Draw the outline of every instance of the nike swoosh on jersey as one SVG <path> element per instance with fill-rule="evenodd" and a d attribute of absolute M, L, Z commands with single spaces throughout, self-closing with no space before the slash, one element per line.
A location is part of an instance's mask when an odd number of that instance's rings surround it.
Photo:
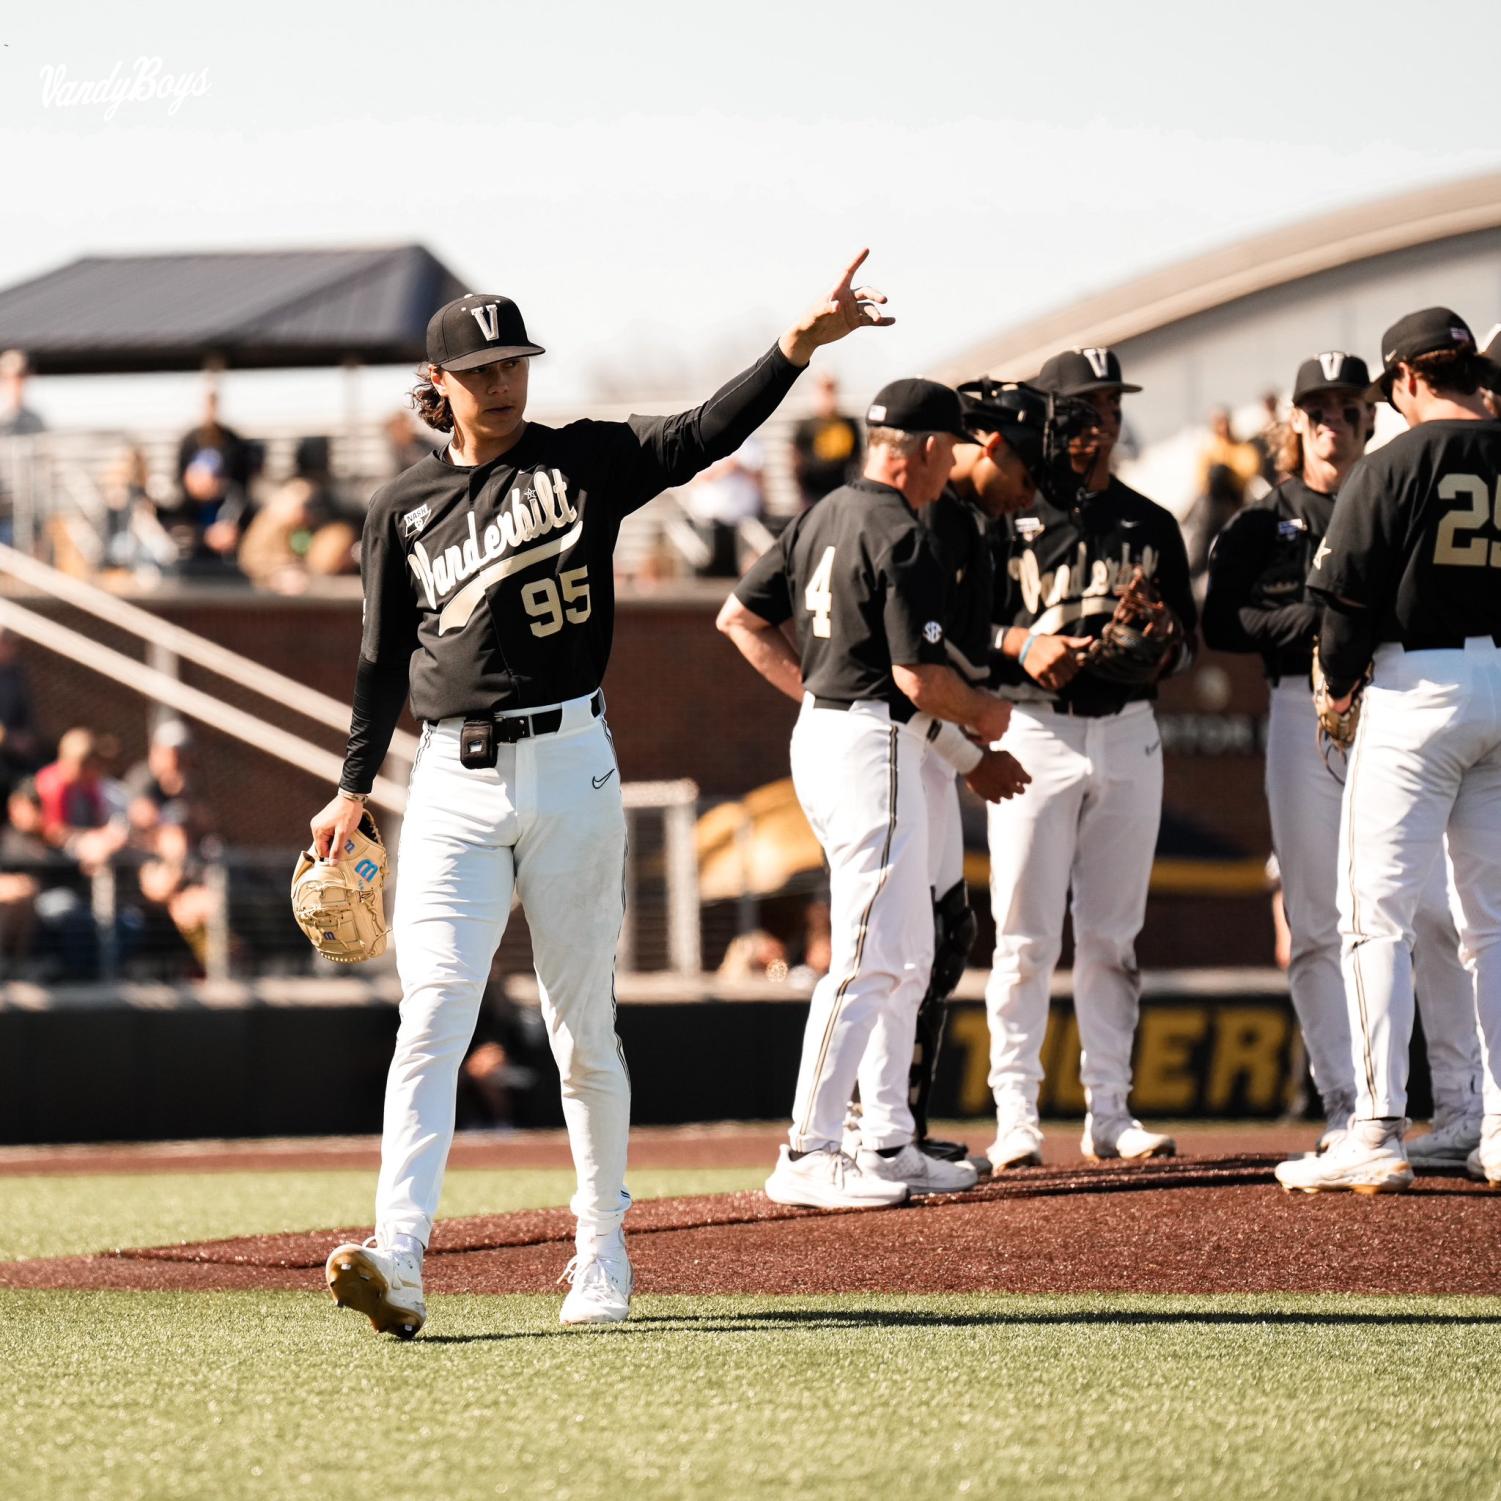
<path fill-rule="evenodd" d="M 544 543 L 504 559 L 485 569 L 468 582 L 444 607 L 440 614 L 438 632 L 440 637 L 450 629 L 461 629 L 468 623 L 480 601 L 490 586 L 535 562 L 559 555 L 577 542 L 581 536 L 583 523 L 581 518 L 567 532 Z"/>
<path fill-rule="evenodd" d="M 597 789 L 602 788 L 614 774 L 613 768 L 600 777 L 591 777 L 592 786 Z"/>

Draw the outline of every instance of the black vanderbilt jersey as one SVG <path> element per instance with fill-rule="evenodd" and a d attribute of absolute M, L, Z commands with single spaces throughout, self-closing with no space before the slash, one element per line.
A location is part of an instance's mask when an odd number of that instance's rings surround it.
<path fill-rule="evenodd" d="M 1452 419 L 1422 423 L 1359 461 L 1340 493 L 1325 541 L 1315 554 L 1308 580 L 1309 589 L 1327 600 L 1343 599 L 1372 610 L 1375 639 L 1417 650 L 1458 646 L 1468 637 L 1501 634 L 1501 421 Z"/>
<path fill-rule="evenodd" d="M 1100 635 L 1118 603 L 1116 590 L 1127 583 L 1137 565 L 1143 568 L 1181 623 L 1186 646 L 1191 647 L 1197 619 L 1182 534 L 1173 515 L 1113 476 L 1106 489 L 1085 498 L 1080 505 L 1062 510 L 1040 495 L 1032 507 L 994 529 L 998 550 L 995 598 L 996 647 L 992 681 L 1006 699 L 1059 702 L 1086 716 L 1116 713 L 1129 701 L 1156 698 L 1156 685 L 1121 685 L 1081 672 L 1058 693 L 1041 688 L 1014 659 L 999 654 L 1000 636 L 1011 626 L 1042 634 L 1094 637 Z"/>
<path fill-rule="evenodd" d="M 993 629 L 994 562 L 988 538 L 988 521 L 984 514 L 949 489 L 937 501 L 918 512 L 943 573 L 945 603 L 943 617 L 945 649 L 949 664 L 973 686 L 984 686 L 990 674 L 989 652 Z"/>
<path fill-rule="evenodd" d="M 818 699 L 844 705 L 866 698 L 886 701 L 896 719 L 910 719 L 914 706 L 894 685 L 892 665 L 945 664 L 943 575 L 917 516 L 897 489 L 861 478 L 834 491 L 796 518 L 743 578 L 734 593 L 743 605 L 774 625 L 793 621 L 805 689 Z"/>
<path fill-rule="evenodd" d="M 437 454 L 423 459 L 375 494 L 364 526 L 361 563 L 365 611 L 351 734 L 341 787 L 368 791 L 409 691 L 413 714 L 425 722 L 554 704 L 591 693 L 600 685 L 612 647 L 614 592 L 612 557 L 622 517 L 736 449 L 774 409 L 800 372 L 774 347 L 697 409 L 668 417 L 634 417 L 623 423 L 580 421 L 558 428 L 531 422 L 510 451 L 474 469 L 456 467 Z"/>
<path fill-rule="evenodd" d="M 1307 678 L 1320 610 L 1307 596 L 1306 581 L 1312 561 L 1327 532 L 1336 497 L 1311 489 L 1299 476 L 1288 476 L 1256 504 L 1239 511 L 1215 540 L 1209 561 L 1208 587 L 1202 614 L 1205 644 L 1219 651 L 1261 654 L 1268 677 L 1275 682 L 1285 678 Z"/>

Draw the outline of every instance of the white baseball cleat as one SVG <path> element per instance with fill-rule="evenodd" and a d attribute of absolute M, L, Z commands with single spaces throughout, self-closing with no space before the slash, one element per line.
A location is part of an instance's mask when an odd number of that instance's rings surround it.
<path fill-rule="evenodd" d="M 335 1248 L 326 1261 L 325 1276 L 335 1303 L 367 1315 L 376 1332 L 393 1334 L 402 1339 L 413 1339 L 427 1321 L 422 1281 L 421 1258 L 414 1254 L 381 1249 L 373 1237 L 363 1244 L 345 1243 Z"/>
<path fill-rule="evenodd" d="M 832 1147 L 807 1153 L 793 1161 L 788 1145 L 780 1147 L 777 1166 L 765 1182 L 765 1192 L 773 1202 L 791 1206 L 823 1208 L 864 1208 L 887 1207 L 904 1202 L 908 1196 L 907 1183 L 872 1175 L 863 1171 L 856 1160 Z"/>
<path fill-rule="evenodd" d="M 1367 1194 L 1403 1191 L 1411 1187 L 1414 1175 L 1403 1150 L 1402 1135 L 1406 1121 L 1354 1120 L 1342 1140 L 1320 1155 L 1299 1157 L 1279 1164 L 1274 1174 L 1285 1191 L 1311 1193 L 1346 1190 Z"/>
<path fill-rule="evenodd" d="M 1406 1143 L 1406 1155 L 1412 1165 L 1420 1167 L 1464 1166 L 1472 1152 L 1478 1150 L 1482 1139 L 1482 1116 L 1478 1113 L 1441 1110 L 1435 1112 L 1431 1130 L 1426 1134 Z"/>
<path fill-rule="evenodd" d="M 1108 1159 L 1142 1160 L 1176 1155 L 1175 1140 L 1170 1136 L 1148 1130 L 1137 1120 L 1129 1116 L 1096 1116 L 1090 1113 L 1086 1118 L 1081 1144 L 1081 1152 L 1085 1157 L 1096 1161 Z"/>
<path fill-rule="evenodd" d="M 1501 1186 L 1501 1115 L 1485 1115 L 1483 1122 L 1480 1143 L 1467 1157 L 1466 1166 L 1469 1176 L 1480 1181 Z"/>
<path fill-rule="evenodd" d="M 930 1194 L 960 1192 L 974 1187 L 978 1180 L 977 1168 L 967 1160 L 954 1161 L 929 1157 L 910 1142 L 894 1155 L 887 1157 L 872 1149 L 862 1149 L 856 1160 L 860 1172 L 873 1178 L 904 1185 L 913 1197 Z"/>
<path fill-rule="evenodd" d="M 558 1280 L 570 1286 L 558 1318 L 563 1326 L 578 1326 L 622 1322 L 628 1317 L 634 1281 L 633 1271 L 622 1240 L 612 1246 L 574 1255 Z"/>
<path fill-rule="evenodd" d="M 1353 1095 L 1335 1093 L 1325 1097 L 1324 1102 L 1326 1121 L 1325 1128 L 1315 1146 L 1315 1154 L 1320 1154 L 1329 1150 L 1340 1142 L 1347 1132 L 1354 1116 L 1355 1102 Z"/>
<path fill-rule="evenodd" d="M 1043 1138 L 1039 1123 L 1034 1119 L 1020 1119 L 999 1125 L 996 1138 L 985 1154 L 995 1172 L 1021 1167 L 1041 1165 Z"/>

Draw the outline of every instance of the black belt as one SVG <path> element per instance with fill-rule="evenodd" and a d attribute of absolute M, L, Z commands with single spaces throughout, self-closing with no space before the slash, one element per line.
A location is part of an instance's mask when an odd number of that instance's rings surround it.
<path fill-rule="evenodd" d="M 563 710 L 559 707 L 532 713 L 494 715 L 495 739 L 500 743 L 512 744 L 528 738 L 555 733 L 562 727 Z M 600 717 L 603 706 L 602 693 L 597 689 L 590 699 L 590 712 L 594 718 Z"/>
<path fill-rule="evenodd" d="M 910 701 L 905 699 L 900 703 L 894 704 L 887 700 L 878 700 L 886 703 L 891 721 L 898 724 L 907 724 L 918 711 Z M 815 695 L 812 701 L 815 708 L 849 711 L 855 708 L 857 702 L 870 702 L 879 701 L 872 698 L 855 701 L 844 701 Z"/>
<path fill-rule="evenodd" d="M 1120 704 L 1112 706 L 1088 706 L 1069 701 L 1043 701 L 1043 706 L 1055 713 L 1064 716 L 1090 719 L 1112 717 L 1122 712 L 1126 704 Z M 1030 707 L 1029 701 L 1019 701 L 1025 706 Z"/>

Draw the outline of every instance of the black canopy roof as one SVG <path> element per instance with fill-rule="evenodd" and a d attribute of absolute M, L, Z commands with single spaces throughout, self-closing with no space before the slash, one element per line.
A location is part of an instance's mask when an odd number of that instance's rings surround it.
<path fill-rule="evenodd" d="M 198 369 L 213 358 L 232 368 L 272 368 L 415 362 L 423 357 L 425 325 L 433 310 L 466 291 L 454 274 L 421 245 L 370 249 L 86 257 L 0 292 L 0 348 L 24 349 L 39 374 L 131 373 Z"/>

